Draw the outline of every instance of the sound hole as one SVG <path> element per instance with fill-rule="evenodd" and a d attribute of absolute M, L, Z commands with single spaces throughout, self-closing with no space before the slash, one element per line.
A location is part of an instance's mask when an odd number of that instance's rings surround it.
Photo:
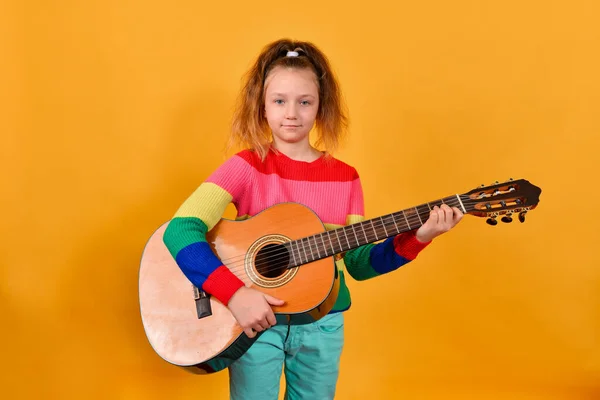
<path fill-rule="evenodd" d="M 287 248 L 282 244 L 268 244 L 259 250 L 256 256 L 255 265 L 257 272 L 265 278 L 275 278 L 282 275 L 286 270 L 289 265 L 290 255 Z"/>

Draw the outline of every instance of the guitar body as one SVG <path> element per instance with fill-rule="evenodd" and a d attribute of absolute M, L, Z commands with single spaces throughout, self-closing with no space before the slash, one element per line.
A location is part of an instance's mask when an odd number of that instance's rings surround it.
<path fill-rule="evenodd" d="M 163 235 L 168 223 L 164 223 L 151 237 L 146 246 L 142 257 L 139 278 L 139 296 L 142 321 L 148 339 L 154 350 L 165 360 L 199 374 L 216 372 L 225 368 L 247 351 L 257 338 L 248 339 L 227 307 L 212 297 L 204 298 L 203 311 L 209 305 L 209 315 L 204 316 L 198 307 L 199 297 L 198 292 L 182 272 L 163 242 Z M 268 257 L 280 244 L 325 231 L 323 224 L 313 211 L 297 203 L 282 203 L 274 206 L 249 219 L 243 221 L 221 220 L 207 235 L 207 241 L 221 261 L 249 287 L 284 300 L 285 305 L 272 307 L 276 315 L 294 315 L 294 321 L 312 322 L 328 314 L 337 299 L 339 284 L 337 271 L 333 258 L 329 257 L 289 269 L 278 265 L 268 265 L 259 260 L 269 261 Z"/>

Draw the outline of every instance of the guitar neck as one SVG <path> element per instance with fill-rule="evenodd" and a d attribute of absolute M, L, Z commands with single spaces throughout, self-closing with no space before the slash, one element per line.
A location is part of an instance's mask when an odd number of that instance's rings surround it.
<path fill-rule="evenodd" d="M 286 243 L 286 246 L 292 255 L 290 267 L 298 266 L 356 248 L 366 244 L 372 243 L 389 238 L 398 234 L 420 228 L 428 218 L 430 211 L 436 206 L 443 204 L 458 208 L 466 213 L 466 209 L 458 195 L 454 195 L 418 206 L 382 216 L 303 238 Z"/>

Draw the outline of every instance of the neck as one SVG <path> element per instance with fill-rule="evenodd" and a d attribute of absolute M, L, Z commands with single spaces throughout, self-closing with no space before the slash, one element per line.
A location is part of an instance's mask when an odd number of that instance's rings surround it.
<path fill-rule="evenodd" d="M 323 155 L 319 151 L 312 147 L 308 141 L 304 142 L 291 143 L 281 142 L 274 139 L 272 146 L 273 148 L 282 153 L 288 157 L 293 160 L 300 161 L 311 162 L 316 160 Z"/>
<path fill-rule="evenodd" d="M 353 224 L 347 226 L 291 241 L 285 244 L 292 256 L 290 267 L 294 267 L 350 250 L 366 244 L 373 243 L 406 232 L 419 228 L 427 219 L 432 208 L 444 204 L 461 209 L 465 213 L 472 210 L 472 206 L 465 207 L 458 195 L 454 195 L 408 209 Z"/>

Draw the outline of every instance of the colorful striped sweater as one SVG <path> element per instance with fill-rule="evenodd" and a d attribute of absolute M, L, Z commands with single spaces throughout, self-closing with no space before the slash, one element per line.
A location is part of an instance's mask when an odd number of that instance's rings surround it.
<path fill-rule="evenodd" d="M 323 156 L 312 162 L 296 161 L 279 152 L 269 151 L 263 162 L 255 151 L 245 150 L 233 156 L 208 177 L 180 207 L 166 229 L 163 239 L 165 244 L 184 274 L 193 284 L 227 304 L 234 293 L 245 284 L 220 262 L 206 241 L 206 233 L 220 221 L 227 206 L 232 202 L 236 208 L 238 221 L 253 216 L 273 205 L 284 202 L 295 202 L 307 206 L 317 214 L 327 230 L 365 220 L 363 194 L 359 176 L 354 168 L 332 157 L 327 159 Z M 417 241 L 414 232 L 408 232 L 387 239 L 382 242 L 365 245 L 347 252 L 336 262 L 340 275 L 340 291 L 332 312 L 344 311 L 350 307 L 351 301 L 349 290 L 345 283 L 344 268 L 355 280 L 364 280 L 390 272 L 414 259 L 421 250 L 429 244 Z"/>

